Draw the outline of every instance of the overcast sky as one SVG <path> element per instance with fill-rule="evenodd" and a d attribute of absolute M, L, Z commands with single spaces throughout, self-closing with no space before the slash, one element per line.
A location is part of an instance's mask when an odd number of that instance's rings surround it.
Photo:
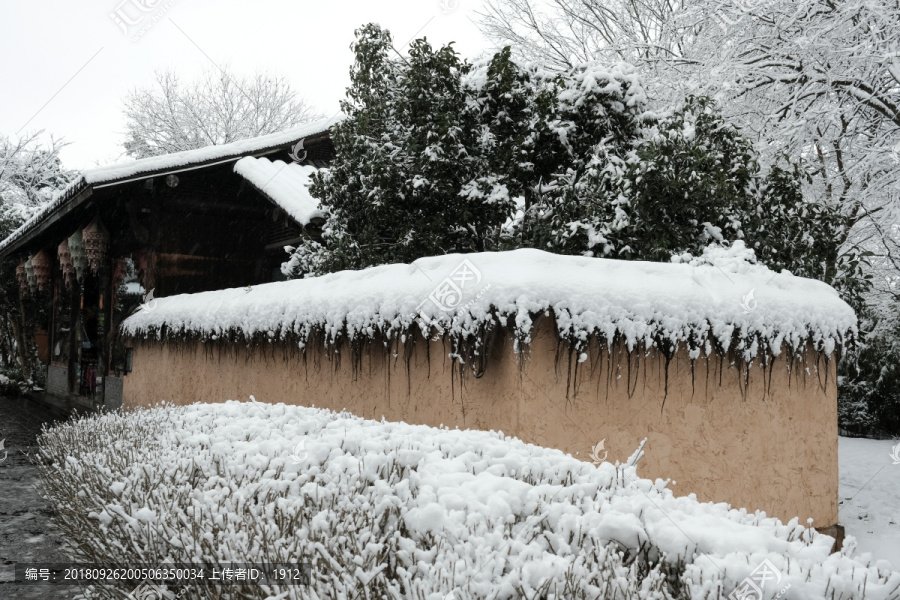
<path fill-rule="evenodd" d="M 130 89 L 152 83 L 154 70 L 173 67 L 189 77 L 208 67 L 228 63 L 240 74 L 262 69 L 286 76 L 310 103 L 329 115 L 336 113 L 347 83 L 354 29 L 367 22 L 376 22 L 391 30 L 398 48 L 411 38 L 425 36 L 435 45 L 452 42 L 464 57 L 475 58 L 490 47 L 475 25 L 482 0 L 428 0 L 392 2 L 345 0 L 314 2 L 303 0 L 2 0 L 0 11 L 0 135 L 16 136 L 42 129 L 63 137 L 71 144 L 61 153 L 66 168 L 81 169 L 111 162 L 122 154 L 123 124 L 120 101 Z M 117 14 L 123 25 L 118 25 L 112 15 Z"/>

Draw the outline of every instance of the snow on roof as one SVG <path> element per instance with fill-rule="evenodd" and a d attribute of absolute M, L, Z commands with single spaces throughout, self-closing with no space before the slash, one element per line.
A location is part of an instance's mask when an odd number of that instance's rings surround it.
<path fill-rule="evenodd" d="M 512 323 L 521 342 L 528 344 L 534 316 L 552 311 L 560 335 L 581 349 L 593 335 L 606 340 L 623 339 L 630 348 L 687 344 L 692 357 L 733 349 L 749 361 L 763 351 L 778 356 L 784 346 L 801 353 L 808 343 L 828 354 L 854 341 L 857 331 L 855 313 L 828 284 L 783 273 L 777 274 L 764 267 L 734 260 L 717 265 L 656 263 L 555 255 L 531 248 L 506 252 L 440 256 L 420 259 L 411 264 L 394 264 L 312 278 L 159 299 L 155 310 L 141 311 L 123 322 L 124 334 L 135 337 L 289 341 L 305 345 L 314 332 L 324 333 L 326 344 L 349 338 L 403 335 L 416 325 L 429 334 L 432 327 L 458 341 L 474 335 L 488 322 Z"/>
<path fill-rule="evenodd" d="M 280 160 L 272 161 L 265 158 L 245 157 L 236 162 L 233 170 L 243 177 L 281 208 L 298 223 L 306 227 L 313 218 L 325 218 L 325 213 L 319 207 L 319 202 L 308 193 L 312 174 L 316 172 L 316 168 L 308 165 L 288 164 Z"/>
<path fill-rule="evenodd" d="M 219 145 L 208 146 L 202 148 L 146 158 L 124 163 L 84 170 L 76 180 L 59 192 L 40 210 L 7 238 L 0 243 L 0 252 L 77 195 L 77 193 L 88 187 L 96 187 L 129 179 L 220 160 L 224 161 L 245 155 L 290 144 L 304 138 L 327 132 L 336 123 L 343 119 L 343 114 L 331 118 L 319 120 L 279 132 Z"/>
<path fill-rule="evenodd" d="M 327 132 L 332 126 L 344 117 L 340 115 L 327 119 L 322 119 L 279 132 L 233 142 L 136 160 L 131 162 L 88 170 L 83 173 L 87 182 L 95 185 L 159 171 L 197 164 L 219 159 L 225 159 L 286 145 L 306 137 Z"/>

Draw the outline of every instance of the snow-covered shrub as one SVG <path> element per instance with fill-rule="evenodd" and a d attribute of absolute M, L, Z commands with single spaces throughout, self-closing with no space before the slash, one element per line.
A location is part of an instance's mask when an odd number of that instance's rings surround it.
<path fill-rule="evenodd" d="M 704 248 L 700 256 L 694 257 L 689 252 L 671 256 L 671 262 L 675 263 L 688 264 L 695 267 L 700 266 L 714 266 L 731 273 L 747 273 L 752 265 L 757 265 L 757 260 L 754 251 L 745 244 L 741 239 L 728 246 L 712 244 Z"/>
<path fill-rule="evenodd" d="M 861 338 L 860 347 L 849 355 L 841 364 L 839 383 L 839 417 L 842 428 L 861 435 L 900 436 L 900 305 L 892 305 L 885 310 L 891 317 L 875 321 L 867 319 L 868 330 Z"/>
<path fill-rule="evenodd" d="M 17 375 L 5 369 L 0 369 L 0 396 L 9 397 L 15 397 L 19 396 L 22 390 L 18 382 L 14 377 Z"/>
<path fill-rule="evenodd" d="M 767 600 L 789 585 L 784 597 L 885 600 L 900 595 L 900 574 L 866 557 L 852 556 L 852 539 L 843 553 L 829 554 L 833 540 L 793 521 L 787 523 L 689 497 L 675 497 L 663 481 L 639 479 L 633 466 L 604 463 L 597 466 L 493 432 L 462 431 L 375 421 L 309 408 L 230 402 L 97 416 L 56 426 L 40 437 L 41 477 L 77 560 L 102 563 L 223 562 L 312 564 L 311 587 L 262 588 L 253 586 L 218 588 L 222 598 L 406 598 L 440 600 L 452 591 L 455 598 L 723 599 L 765 559 L 781 573 L 778 589 L 765 587 Z M 122 598 L 126 590 L 96 587 L 85 590 L 85 598 Z M 188 588 L 185 597 L 198 597 L 200 588 Z"/>
<path fill-rule="evenodd" d="M 306 277 L 323 271 L 323 265 L 325 258 L 325 247 L 317 241 L 311 239 L 307 239 L 296 247 L 290 246 L 285 246 L 285 250 L 290 256 L 289 260 L 281 264 L 281 271 L 284 276 L 288 278 Z"/>
<path fill-rule="evenodd" d="M 23 379 L 21 372 L 17 369 L 11 367 L 7 368 L 0 367 L 0 396 L 11 397 L 18 397 L 32 390 L 36 384 L 36 381 Z"/>

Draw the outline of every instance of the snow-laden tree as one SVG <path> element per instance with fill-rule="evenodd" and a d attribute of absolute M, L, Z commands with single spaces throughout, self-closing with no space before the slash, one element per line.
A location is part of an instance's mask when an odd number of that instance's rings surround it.
<path fill-rule="evenodd" d="M 582 168 L 596 143 L 606 138 L 609 145 L 624 150 L 635 136 L 643 105 L 642 90 L 631 74 L 594 66 L 580 66 L 567 76 L 521 67 L 512 61 L 508 49 L 475 66 L 460 59 L 450 45 L 434 51 L 425 40 L 413 41 L 408 58 L 394 59 L 390 33 L 372 24 L 358 31 L 350 87 L 341 108 L 347 117 L 331 131 L 338 157 L 330 169 L 318 176 L 311 191 L 330 213 L 325 233 L 329 248 L 317 250 L 312 242 L 298 248 L 284 270 L 295 275 L 317 265 L 324 270 L 361 267 L 454 252 L 474 252 L 535 245 L 542 229 L 533 219 L 545 208 L 539 197 L 557 189 L 558 172 Z"/>
<path fill-rule="evenodd" d="M 280 131 L 323 116 L 308 105 L 284 78 L 260 72 L 247 76 L 239 76 L 227 67 L 221 70 L 208 70 L 196 81 L 184 82 L 173 70 L 157 72 L 154 85 L 133 90 L 124 98 L 124 113 L 126 124 L 125 151 L 132 157 L 141 158 L 225 143 Z"/>
<path fill-rule="evenodd" d="M 896 0 L 854 0 L 837 3 L 825 0 L 695 0 L 657 5 L 653 0 L 634 3 L 557 0 L 539 4 L 530 0 L 490 0 L 481 25 L 499 44 L 517 41 L 520 54 L 558 68 L 568 68 L 572 60 L 613 53 L 635 62 L 657 99 L 671 101 L 690 93 L 712 96 L 719 102 L 725 116 L 755 142 L 765 162 L 783 155 L 805 160 L 813 174 L 803 193 L 810 202 L 839 205 L 846 220 L 841 232 L 839 264 L 870 261 L 875 289 L 871 300 L 887 306 L 900 295 L 900 209 L 900 35 L 900 3 Z"/>
<path fill-rule="evenodd" d="M 834 266 L 839 247 L 835 241 L 843 230 L 837 207 L 806 202 L 800 189 L 807 175 L 799 165 L 785 159 L 768 168 L 762 166 L 753 144 L 719 114 L 713 102 L 707 98 L 688 97 L 676 109 L 645 119 L 644 128 L 623 154 L 601 144 L 582 172 L 569 172 L 562 192 L 546 205 L 541 220 L 552 234 L 546 246 L 572 254 L 587 246 L 594 255 L 631 259 L 664 261 L 683 253 L 700 255 L 708 244 L 727 244 L 742 239 L 761 262 L 775 270 L 787 269 L 797 275 L 823 278 L 834 282 L 838 276 Z"/>
<path fill-rule="evenodd" d="M 900 276 L 900 246 L 896 226 L 900 219 L 900 4 L 895 0 L 851 0 L 837 3 L 824 0 L 731 0 L 697 4 L 680 18 L 698 24 L 696 34 L 681 60 L 673 62 L 673 68 L 687 75 L 698 89 L 716 96 L 728 115 L 759 139 L 769 141 L 768 150 L 803 158 L 816 168 L 806 195 L 815 201 L 840 203 L 848 225 L 841 241 L 847 250 L 874 252 L 873 264 L 879 277 L 876 294 L 900 299 L 900 290 L 888 283 Z"/>
<path fill-rule="evenodd" d="M 862 428 L 881 421 L 883 430 L 893 426 L 879 417 L 889 396 L 891 410 L 900 410 L 900 391 L 890 391 L 882 366 L 900 361 L 900 351 L 890 324 L 900 319 L 900 53 L 900 2 L 894 0 L 693 0 L 671 4 L 663 22 L 648 20 L 661 43 L 631 35 L 605 36 L 630 14 L 621 10 L 601 11 L 597 5 L 618 6 L 593 0 L 570 3 L 566 0 L 530 4 L 531 10 L 516 12 L 528 0 L 491 0 L 482 26 L 498 43 L 521 42 L 520 54 L 558 68 L 567 68 L 569 56 L 584 57 L 613 52 L 632 61 L 644 75 L 655 98 L 670 101 L 689 93 L 712 96 L 719 102 L 725 117 L 753 141 L 767 164 L 782 156 L 803 161 L 811 175 L 802 189 L 808 207 L 840 213 L 832 231 L 839 252 L 822 251 L 819 269 L 810 274 L 834 285 L 857 310 L 864 330 L 871 332 L 871 349 L 860 355 L 861 364 L 844 360 L 846 387 L 842 389 L 842 402 L 852 403 L 856 409 L 842 408 L 842 421 L 848 426 L 847 415 L 861 415 L 861 405 L 872 409 L 854 421 Z M 785 240 L 805 238 L 789 219 L 776 233 Z M 503 25 L 503 15 L 519 29 Z"/>
<path fill-rule="evenodd" d="M 337 160 L 327 172 L 318 174 L 311 191 L 331 213 L 324 233 L 330 242 L 326 270 L 367 266 L 400 260 L 412 260 L 424 255 L 473 250 L 485 244 L 486 222 L 473 203 L 457 202 L 457 195 L 473 160 L 464 152 L 471 144 L 462 139 L 473 135 L 460 110 L 466 104 L 459 77 L 463 64 L 449 45 L 435 54 L 421 39 L 412 43 L 406 65 L 389 59 L 392 48 L 389 33 L 371 24 L 358 31 L 354 47 L 357 58 L 351 70 L 351 83 L 341 109 L 349 117 L 332 128 L 332 140 L 337 150 Z M 309 252 L 300 249 L 298 259 Z"/>
<path fill-rule="evenodd" d="M 698 2 L 681 17 L 683 23 L 694 23 L 696 33 L 681 59 L 668 65 L 697 89 L 716 95 L 728 115 L 759 139 L 768 141 L 767 152 L 780 152 L 804 158 L 815 169 L 804 194 L 812 201 L 839 205 L 845 223 L 837 240 L 843 249 L 838 258 L 839 271 L 864 266 L 872 282 L 846 279 L 837 289 L 856 307 L 866 339 L 862 352 L 842 363 L 841 416 L 843 426 L 861 431 L 877 429 L 898 434 L 900 425 L 892 415 L 900 411 L 900 391 L 896 387 L 897 373 L 891 366 L 900 361 L 896 322 L 900 321 L 900 136 L 900 3 L 896 0 L 849 0 L 837 3 L 825 0 L 766 1 L 728 0 L 724 2 Z"/>
<path fill-rule="evenodd" d="M 500 46 L 510 45 L 524 58 L 558 69 L 565 69 L 597 59 L 625 60 L 635 64 L 661 57 L 680 56 L 683 36 L 675 26 L 673 15 L 685 7 L 686 0 L 486 0 L 480 29 Z"/>
<path fill-rule="evenodd" d="M 709 244 L 745 240 L 763 261 L 806 275 L 818 269 L 818 252 L 835 253 L 833 211 L 807 204 L 800 193 L 801 170 L 789 161 L 772 168 L 760 166 L 753 145 L 720 117 L 709 99 L 689 98 L 670 111 L 652 112 L 639 75 L 629 66 L 608 67 L 593 61 L 558 73 L 518 63 L 507 49 L 476 65 L 461 60 L 449 46 L 434 50 L 422 39 L 413 43 L 408 59 L 394 59 L 389 32 L 368 25 L 359 32 L 343 120 L 331 132 L 338 156 L 329 170 L 318 175 L 311 190 L 329 213 L 323 247 L 311 241 L 297 248 L 283 270 L 291 276 L 413 260 L 427 255 L 534 247 L 561 253 L 665 261 L 674 254 L 699 253 Z M 802 228 L 784 238 L 767 235 L 789 222 Z"/>
<path fill-rule="evenodd" d="M 73 178 L 73 174 L 64 170 L 59 157 L 59 152 L 66 145 L 58 138 L 52 136 L 46 144 L 41 143 L 44 132 L 38 131 L 17 139 L 0 136 L 0 237 L 4 238 L 27 219 L 43 204 L 50 199 L 53 192 L 63 187 Z"/>
<path fill-rule="evenodd" d="M 75 174 L 64 169 L 58 154 L 65 145 L 59 138 L 51 137 L 45 143 L 43 132 L 39 131 L 17 139 L 0 136 L 0 239 L 5 239 L 46 203 L 54 193 L 73 180 Z M 20 299 L 14 263 L 6 259 L 0 267 L 0 369 L 7 375 L 15 375 L 10 369 L 16 369 L 23 378 L 28 379 L 37 363 L 36 351 L 31 336 L 40 319 L 41 302 Z"/>

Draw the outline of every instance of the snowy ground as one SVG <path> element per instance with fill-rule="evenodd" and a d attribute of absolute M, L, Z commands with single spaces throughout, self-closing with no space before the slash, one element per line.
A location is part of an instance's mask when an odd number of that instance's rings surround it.
<path fill-rule="evenodd" d="M 4 440 L 5 450 L 0 451 L 0 459 L 7 458 L 0 463 L 0 600 L 51 600 L 72 598 L 73 588 L 40 586 L 28 588 L 14 585 L 14 563 L 19 562 L 65 562 L 61 532 L 53 521 L 51 509 L 40 496 L 38 475 L 28 456 L 36 450 L 36 439 L 42 423 L 48 423 L 58 419 L 58 415 L 26 399 L 12 399 L 0 397 L 0 439 Z"/>
<path fill-rule="evenodd" d="M 900 441 L 859 439 L 841 437 L 839 444 L 840 478 L 840 523 L 845 526 L 847 534 L 857 538 L 859 552 L 871 552 L 875 559 L 890 560 L 894 569 L 900 569 L 900 464 L 893 464 L 892 450 Z"/>

